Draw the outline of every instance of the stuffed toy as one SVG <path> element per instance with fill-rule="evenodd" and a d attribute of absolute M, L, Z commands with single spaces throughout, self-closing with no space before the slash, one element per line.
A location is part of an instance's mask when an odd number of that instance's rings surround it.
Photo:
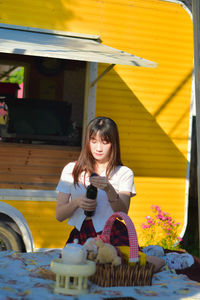
<path fill-rule="evenodd" d="M 85 243 L 84 246 L 86 248 L 87 252 L 87 259 L 90 260 L 95 261 L 95 258 L 96 260 L 98 250 L 95 239 L 93 238 L 88 238 Z"/>
<path fill-rule="evenodd" d="M 117 266 L 121 264 L 121 257 L 119 257 L 116 249 L 114 246 L 108 243 L 104 243 L 101 239 L 97 238 L 90 238 L 85 242 L 84 246 L 86 249 L 88 253 L 87 258 L 101 264 L 107 263 L 111 263 L 113 266 Z"/>
<path fill-rule="evenodd" d="M 100 239 L 98 239 L 97 238 L 96 243 L 98 250 L 97 256 L 95 260 L 97 262 L 101 264 L 107 263 L 111 263 L 113 266 L 117 266 L 121 264 L 121 258 L 118 256 L 116 248 L 112 245 L 107 243 L 105 243 Z"/>

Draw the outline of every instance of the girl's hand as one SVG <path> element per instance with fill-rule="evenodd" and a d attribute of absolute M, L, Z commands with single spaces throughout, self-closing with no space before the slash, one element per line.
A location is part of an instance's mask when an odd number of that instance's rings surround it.
<path fill-rule="evenodd" d="M 106 191 L 108 188 L 110 184 L 107 178 L 102 176 L 94 176 L 90 178 L 90 183 L 96 187 L 102 190 Z"/>
<path fill-rule="evenodd" d="M 94 211 L 96 208 L 97 204 L 96 199 L 90 199 L 88 198 L 84 195 L 80 197 L 79 203 L 79 207 L 83 209 L 83 210 L 90 211 Z"/>

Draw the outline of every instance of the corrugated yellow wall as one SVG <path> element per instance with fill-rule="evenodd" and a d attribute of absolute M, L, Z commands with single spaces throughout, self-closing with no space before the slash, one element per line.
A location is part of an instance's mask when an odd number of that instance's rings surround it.
<path fill-rule="evenodd" d="M 61 30 L 100 35 L 103 43 L 159 63 L 157 69 L 138 68 L 122 66 L 117 66 L 111 71 L 98 83 L 96 115 L 106 115 L 112 117 L 119 126 L 123 162 L 134 170 L 137 195 L 132 201 L 130 213 L 140 237 L 140 228 L 145 216 L 151 213 L 150 206 L 154 204 L 159 205 L 166 211 L 172 214 L 183 228 L 184 219 L 188 137 L 193 59 L 192 21 L 188 13 L 178 4 L 156 0 L 85 0 L 63 1 L 48 0 L 44 1 L 34 0 L 27 1 L 23 0 L 3 0 L 0 4 L 0 18 L 2 23 Z M 99 72 L 103 71 L 106 65 L 100 65 Z"/>
<path fill-rule="evenodd" d="M 68 225 L 66 222 L 61 223 L 55 220 L 55 214 L 56 204 L 55 202 L 27 201 L 3 201 L 8 204 L 13 206 L 21 212 L 25 217 L 33 236 L 34 244 L 35 248 L 63 248 L 68 237 L 69 232 L 71 231 L 73 227 Z"/>
<path fill-rule="evenodd" d="M 118 66 L 101 80 L 98 85 L 97 115 L 107 114 L 116 120 L 119 126 L 123 161 L 134 170 L 137 195 L 132 201 L 130 215 L 135 223 L 141 244 L 141 225 L 147 215 L 152 215 L 150 207 L 158 204 L 165 212 L 169 212 L 176 220 L 181 223 L 180 230 L 182 230 L 184 225 L 186 199 L 185 199 L 189 120 L 193 58 L 192 22 L 190 16 L 181 6 L 160 1 L 134 1 L 135 6 L 129 7 L 129 12 L 118 7 L 120 11 L 120 20 L 115 19 L 108 25 L 114 30 L 107 32 L 105 44 L 113 41 L 112 46 L 157 62 L 159 67 L 155 69 L 134 68 Z M 109 8 L 111 12 L 117 14 L 117 5 Z M 105 69 L 102 65 L 101 70 Z"/>

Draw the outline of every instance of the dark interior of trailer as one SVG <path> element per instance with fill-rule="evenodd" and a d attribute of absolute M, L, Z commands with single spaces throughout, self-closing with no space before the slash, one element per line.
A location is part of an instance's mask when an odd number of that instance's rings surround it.
<path fill-rule="evenodd" d="M 85 77 L 86 63 L 81 61 L 65 60 L 60 59 L 36 57 L 11 54 L 0 54 L 0 136 L 1 142 L 13 143 L 21 143 L 78 146 L 81 146 L 83 117 L 84 99 Z M 23 71 L 23 77 L 19 82 L 17 70 Z"/>

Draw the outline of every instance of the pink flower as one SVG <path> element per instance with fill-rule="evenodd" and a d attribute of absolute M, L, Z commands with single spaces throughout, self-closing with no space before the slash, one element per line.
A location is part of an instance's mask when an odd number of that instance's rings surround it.
<path fill-rule="evenodd" d="M 154 205 L 153 204 L 152 209 L 158 210 L 156 211 L 161 211 L 160 207 L 156 205 Z"/>
<path fill-rule="evenodd" d="M 154 219 L 148 219 L 147 222 L 148 224 L 155 225 L 155 224 L 153 220 Z"/>
<path fill-rule="evenodd" d="M 151 207 L 153 211 L 154 215 L 153 217 L 149 216 L 146 216 L 146 223 L 142 223 L 142 227 L 145 231 L 147 238 L 149 234 L 149 243 L 152 243 L 153 236 L 155 235 L 157 229 L 162 229 L 163 231 L 164 237 L 158 242 L 162 245 L 164 245 L 168 247 L 174 247 L 174 243 L 178 241 L 176 240 L 182 241 L 181 237 L 177 237 L 177 230 L 180 223 L 175 223 L 175 220 L 173 220 L 169 213 L 165 212 L 162 211 L 160 207 L 156 205 L 152 205 Z"/>
<path fill-rule="evenodd" d="M 142 224 L 142 228 L 145 229 L 150 228 L 150 225 Z"/>
<path fill-rule="evenodd" d="M 158 214 L 157 217 L 157 219 L 161 219 L 162 221 L 163 216 L 160 214 Z"/>

